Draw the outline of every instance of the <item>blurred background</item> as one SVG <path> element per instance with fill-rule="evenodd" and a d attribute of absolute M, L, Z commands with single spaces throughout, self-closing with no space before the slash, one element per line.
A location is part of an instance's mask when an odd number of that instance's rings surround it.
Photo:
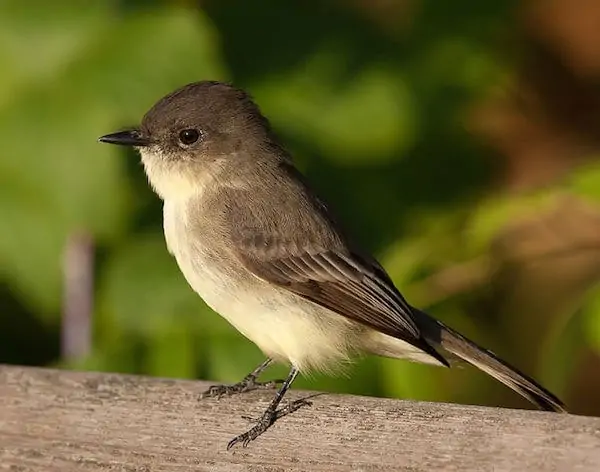
<path fill-rule="evenodd" d="M 379 258 L 408 299 L 521 368 L 564 399 L 573 412 L 600 416 L 600 147 L 600 3 L 595 0 L 454 1 L 418 0 L 252 0 L 156 1 L 1 0 L 0 9 L 0 362 L 237 382 L 264 358 L 259 350 L 203 304 L 189 288 L 164 247 L 160 202 L 148 187 L 138 157 L 124 149 L 96 143 L 96 137 L 136 123 L 158 98 L 187 82 L 205 79 L 227 80 L 250 91 L 304 172 L 353 234 Z M 450 370 L 367 356 L 338 378 L 319 375 L 300 379 L 295 387 L 415 399 L 530 408 L 518 395 L 471 367 Z M 286 374 L 284 366 L 268 371 L 267 378 Z"/>

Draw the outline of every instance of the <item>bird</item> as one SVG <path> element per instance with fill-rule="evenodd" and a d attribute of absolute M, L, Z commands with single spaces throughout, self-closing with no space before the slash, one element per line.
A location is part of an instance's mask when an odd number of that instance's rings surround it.
<path fill-rule="evenodd" d="M 140 126 L 101 136 L 98 141 L 137 148 L 150 185 L 163 202 L 163 222 L 166 245 L 191 288 L 213 309 L 262 350 L 267 359 L 235 385 L 213 385 L 201 397 L 217 397 L 261 389 L 277 389 L 272 401 L 252 428 L 229 441 L 227 450 L 239 443 L 244 447 L 264 433 L 279 418 L 305 405 L 307 401 L 297 401 L 280 408 L 280 403 L 299 373 L 318 371 L 331 372 L 363 353 L 447 367 L 455 357 L 475 366 L 517 392 L 544 411 L 567 412 L 561 400 L 525 374 L 445 324 L 412 305 L 402 295 L 382 265 L 347 233 L 329 206 L 320 198 L 300 171 L 254 100 L 246 91 L 221 81 L 201 81 L 187 84 L 163 97 L 143 116 Z M 281 382 L 258 382 L 258 378 L 273 361 L 289 365 L 289 375 Z"/>

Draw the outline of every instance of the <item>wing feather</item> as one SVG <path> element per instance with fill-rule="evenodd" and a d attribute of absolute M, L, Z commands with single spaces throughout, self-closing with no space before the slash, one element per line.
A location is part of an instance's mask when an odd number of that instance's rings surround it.
<path fill-rule="evenodd" d="M 405 341 L 427 352 L 446 366 L 448 362 L 425 341 L 412 315 L 412 309 L 387 278 L 382 278 L 370 266 L 357 255 L 329 250 L 316 253 L 305 252 L 283 258 L 266 259 L 252 254 L 252 249 L 247 248 L 239 254 L 245 266 L 258 277 L 283 287 L 300 296 L 339 314 L 381 332 Z M 278 255 L 286 251 L 278 250 Z"/>

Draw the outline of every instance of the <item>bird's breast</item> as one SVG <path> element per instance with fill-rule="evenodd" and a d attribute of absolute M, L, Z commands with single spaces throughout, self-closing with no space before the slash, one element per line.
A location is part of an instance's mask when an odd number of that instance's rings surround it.
<path fill-rule="evenodd" d="M 189 284 L 204 300 L 212 308 L 216 311 L 220 311 L 232 297 L 225 291 L 230 289 L 232 293 L 236 292 L 232 278 L 220 257 L 222 249 L 209 228 L 197 223 L 192 226 L 187 203 L 183 201 L 165 201 L 163 210 L 165 238 L 168 250 L 175 258 L 181 271 Z"/>

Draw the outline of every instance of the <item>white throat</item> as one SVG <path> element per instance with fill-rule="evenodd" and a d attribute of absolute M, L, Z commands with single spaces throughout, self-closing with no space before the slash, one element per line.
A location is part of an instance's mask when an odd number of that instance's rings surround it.
<path fill-rule="evenodd" d="M 208 185 L 215 180 L 215 177 L 221 167 L 216 161 L 211 169 L 207 168 L 204 172 L 193 168 L 191 163 L 174 161 L 167 156 L 163 156 L 160 151 L 155 147 L 145 147 L 139 149 L 144 167 L 150 184 L 156 193 L 164 200 L 186 200 L 192 196 L 202 194 Z"/>

